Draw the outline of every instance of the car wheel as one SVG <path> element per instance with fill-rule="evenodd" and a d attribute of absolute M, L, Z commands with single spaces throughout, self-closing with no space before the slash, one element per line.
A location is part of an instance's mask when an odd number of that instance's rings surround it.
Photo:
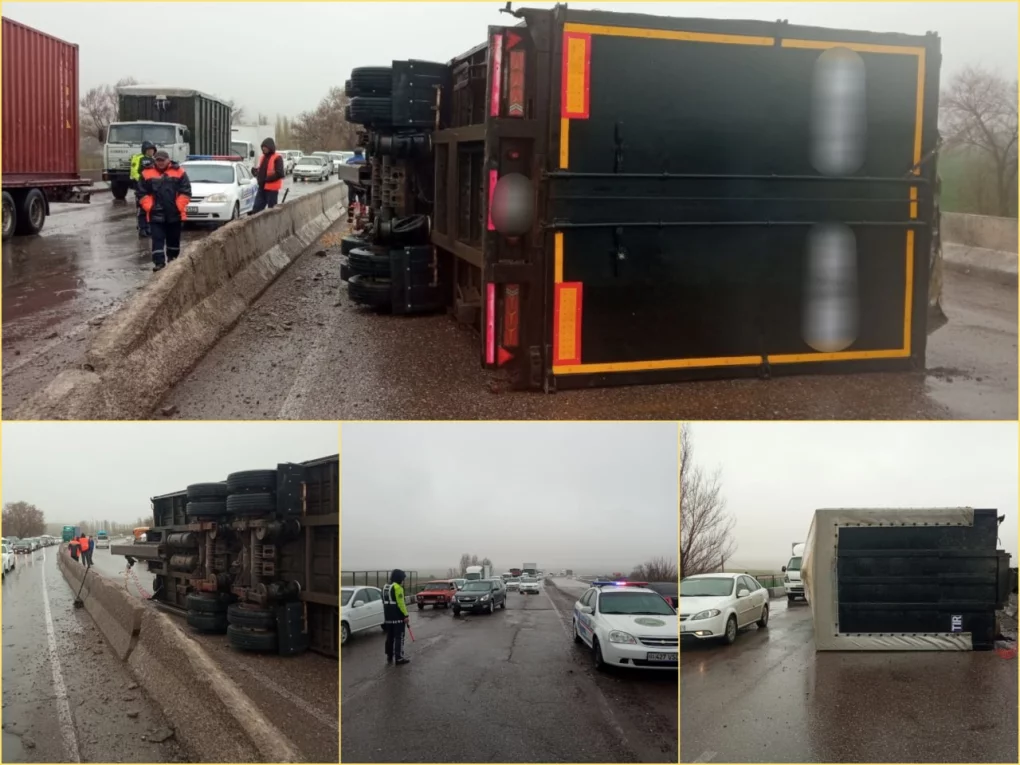
<path fill-rule="evenodd" d="M 350 637 L 350 629 L 347 623 L 342 623 L 341 628 L 341 645 L 345 645 L 348 641 Z"/>
<path fill-rule="evenodd" d="M 453 610 L 453 612 L 455 616 L 459 616 L 460 614 L 460 609 L 455 607 Z"/>
<path fill-rule="evenodd" d="M 599 671 L 605 671 L 607 667 L 602 653 L 600 644 L 596 637 L 593 641 L 593 658 L 595 669 Z"/>
<path fill-rule="evenodd" d="M 426 607 L 422 604 L 418 604 L 417 607 L 419 611 L 423 611 L 425 608 Z"/>
<path fill-rule="evenodd" d="M 795 597 L 792 595 L 788 595 L 788 603 L 791 604 L 795 601 Z"/>
<path fill-rule="evenodd" d="M 239 203 L 235 203 L 232 213 L 231 218 L 231 222 L 240 219 L 240 212 Z"/>
<path fill-rule="evenodd" d="M 727 621 L 724 636 L 724 640 L 727 645 L 731 645 L 735 642 L 737 634 L 737 621 L 735 616 L 731 615 Z"/>
<path fill-rule="evenodd" d="M 491 600 L 488 606 L 488 612 L 490 615 L 494 613 L 495 607 L 495 603 Z"/>
<path fill-rule="evenodd" d="M 505 599 L 501 602 L 500 607 L 505 610 L 506 608 L 506 599 L 504 598 Z"/>
<path fill-rule="evenodd" d="M 769 616 L 769 609 L 767 603 L 763 608 L 762 612 L 761 617 L 757 622 L 758 627 L 762 629 L 766 628 L 768 624 Z"/>
<path fill-rule="evenodd" d="M 576 619 L 573 622 L 573 639 L 575 643 L 579 644 L 583 644 L 583 640 L 580 636 Z"/>

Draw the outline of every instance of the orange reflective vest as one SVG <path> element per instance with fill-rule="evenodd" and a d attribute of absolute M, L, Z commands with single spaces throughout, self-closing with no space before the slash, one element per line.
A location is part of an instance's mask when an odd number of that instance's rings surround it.
<path fill-rule="evenodd" d="M 269 180 L 269 175 L 275 172 L 276 162 L 280 155 L 275 152 L 269 155 L 262 154 L 261 162 L 266 163 L 266 181 L 264 187 L 265 191 L 279 191 L 283 186 L 284 181 L 282 177 L 273 180 Z"/>

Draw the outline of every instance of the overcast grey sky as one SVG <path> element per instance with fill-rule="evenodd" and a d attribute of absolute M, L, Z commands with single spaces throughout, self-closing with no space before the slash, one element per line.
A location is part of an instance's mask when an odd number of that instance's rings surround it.
<path fill-rule="evenodd" d="M 150 513 L 150 497 L 184 489 L 190 483 L 223 481 L 230 472 L 253 469 L 273 469 L 280 463 L 306 461 L 339 453 L 339 432 L 337 424 L 271 423 L 4 423 L 2 449 L 2 502 L 27 501 L 43 510 L 48 523 L 72 523 L 82 520 L 107 520 L 127 523 Z"/>
<path fill-rule="evenodd" d="M 487 25 L 517 23 L 513 18 L 497 12 L 504 3 L 483 1 L 448 3 L 129 3 L 3 3 L 4 15 L 80 45 L 81 91 L 131 75 L 143 83 L 192 87 L 230 99 L 257 112 L 292 115 L 314 108 L 331 86 L 342 86 L 354 66 L 389 64 L 391 60 L 411 58 L 444 62 L 484 41 Z M 1014 78 L 1017 72 L 1017 3 L 821 3 L 610 3 L 580 2 L 569 6 L 676 16 L 774 20 L 784 18 L 799 24 L 921 34 L 935 30 L 943 37 L 944 78 L 968 64 L 983 64 Z M 147 45 L 163 35 L 172 40 L 172 55 L 164 43 Z M 551 3 L 515 3 L 515 7 L 549 7 Z"/>
<path fill-rule="evenodd" d="M 836 507 L 954 507 L 995 508 L 1007 516 L 1000 528 L 1001 547 L 1012 554 L 1016 566 L 1018 493 L 1018 432 L 1016 423 L 692 423 L 695 463 L 709 471 L 720 467 L 723 492 L 729 511 L 736 521 L 734 567 L 778 570 L 789 558 L 792 543 L 804 541 L 815 508 Z"/>
<path fill-rule="evenodd" d="M 458 564 L 462 552 L 490 558 L 499 572 L 528 561 L 544 569 L 567 568 L 594 573 L 628 572 L 653 556 L 676 561 L 678 525 L 678 426 L 673 423 L 522 423 L 349 423 L 342 427 L 341 490 L 341 523 L 342 567 L 346 570 L 389 570 L 396 567 L 439 576 Z"/>

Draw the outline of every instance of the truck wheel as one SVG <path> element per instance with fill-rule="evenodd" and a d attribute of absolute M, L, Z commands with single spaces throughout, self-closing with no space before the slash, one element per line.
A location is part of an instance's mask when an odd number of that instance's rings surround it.
<path fill-rule="evenodd" d="M 226 482 L 217 482 L 215 483 L 200 483 L 187 486 L 186 491 L 189 500 L 207 501 L 212 500 L 222 502 L 230 493 Z"/>
<path fill-rule="evenodd" d="M 230 624 L 227 629 L 228 641 L 231 646 L 240 650 L 261 651 L 276 651 L 278 646 L 277 632 L 244 628 Z"/>
<path fill-rule="evenodd" d="M 392 123 L 393 104 L 391 97 L 359 96 L 351 99 L 349 103 L 350 111 L 350 122 L 367 126 L 376 125 L 388 125 Z"/>
<path fill-rule="evenodd" d="M 362 275 L 352 275 L 348 282 L 348 296 L 353 302 L 370 307 L 377 310 L 385 310 L 391 308 L 392 302 L 390 280 L 370 278 Z"/>
<path fill-rule="evenodd" d="M 189 610 L 187 613 L 187 621 L 188 625 L 198 632 L 223 634 L 227 631 L 228 625 L 225 614 L 221 613 L 211 613 Z"/>
<path fill-rule="evenodd" d="M 235 603 L 229 606 L 227 610 L 227 617 L 230 624 L 241 628 L 260 629 L 276 629 L 276 617 L 275 612 L 249 604 Z"/>
<path fill-rule="evenodd" d="M 372 93 L 387 94 L 392 93 L 392 84 L 393 72 L 392 67 L 359 67 L 352 70 L 350 80 L 345 85 L 349 83 L 351 89 L 346 93 L 350 96 L 365 95 Z"/>
<path fill-rule="evenodd" d="M 186 598 L 186 607 L 189 612 L 208 613 L 214 614 L 219 613 L 223 613 L 227 611 L 231 596 L 225 594 L 200 592 L 202 593 L 189 593 Z"/>
<path fill-rule="evenodd" d="M 114 181 L 110 183 L 111 194 L 115 200 L 124 200 L 126 197 L 129 189 L 129 185 L 127 182 L 119 181 Z"/>
<path fill-rule="evenodd" d="M 391 263 L 388 251 L 378 252 L 366 247 L 356 247 L 349 252 L 348 263 L 351 275 L 360 275 L 371 278 L 389 279 L 391 275 Z"/>
<path fill-rule="evenodd" d="M 186 516 L 189 518 L 216 518 L 221 517 L 227 514 L 227 507 L 225 502 L 222 500 L 202 501 L 192 501 L 187 503 L 186 508 Z"/>
<path fill-rule="evenodd" d="M 348 255 L 353 249 L 367 247 L 370 243 L 363 237 L 352 235 L 345 235 L 341 241 L 341 255 Z"/>
<path fill-rule="evenodd" d="M 260 492 L 275 491 L 277 486 L 277 474 L 275 470 L 252 470 L 250 471 L 241 471 L 230 474 L 227 478 L 227 485 L 231 495 L 249 491 Z"/>
<path fill-rule="evenodd" d="M 228 514 L 232 515 L 249 516 L 275 512 L 277 506 L 275 498 L 272 494 L 264 493 L 250 493 L 246 494 L 233 494 L 227 498 L 225 507 Z"/>
<path fill-rule="evenodd" d="M 17 211 L 13 196 L 5 190 L 2 194 L 2 218 L 3 222 L 2 239 L 5 243 L 14 235 L 17 224 Z"/>
<path fill-rule="evenodd" d="M 20 201 L 16 222 L 15 232 L 20 235 L 36 235 L 42 230 L 46 217 L 46 198 L 39 189 L 30 189 Z"/>

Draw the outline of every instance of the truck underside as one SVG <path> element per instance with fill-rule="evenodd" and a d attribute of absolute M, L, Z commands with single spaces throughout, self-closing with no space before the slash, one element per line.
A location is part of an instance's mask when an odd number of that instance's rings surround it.
<path fill-rule="evenodd" d="M 936 159 L 940 45 L 938 37 L 796 27 L 785 23 L 683 19 L 557 8 L 516 11 L 517 25 L 489 27 L 487 42 L 445 64 L 396 60 L 391 67 L 355 68 L 348 83 L 350 121 L 363 125 L 368 162 L 357 176 L 366 206 L 352 215 L 357 234 L 345 242 L 349 296 L 359 304 L 403 314 L 447 309 L 479 331 L 481 365 L 506 371 L 518 388 L 545 389 L 716 377 L 918 368 L 924 364 L 930 312 L 938 323 L 941 262 L 937 238 Z"/>

